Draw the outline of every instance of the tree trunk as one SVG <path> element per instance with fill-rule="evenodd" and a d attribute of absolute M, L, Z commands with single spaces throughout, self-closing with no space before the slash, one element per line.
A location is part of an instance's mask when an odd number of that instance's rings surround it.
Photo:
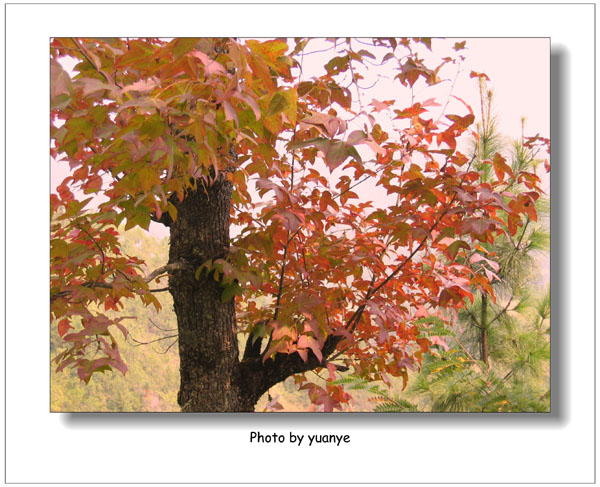
<path fill-rule="evenodd" d="M 487 366 L 488 362 L 488 343 L 487 320 L 487 294 L 483 293 L 482 294 L 481 312 L 480 329 L 480 358 Z"/>
<path fill-rule="evenodd" d="M 234 411 L 254 411 L 254 401 L 241 390 L 238 369 L 239 360 L 234 300 L 225 303 L 221 301 L 222 287 L 211 274 L 204 274 L 197 280 L 194 272 L 209 259 L 224 258 L 229 246 L 229 217 L 232 184 L 223 178 L 219 178 L 211 187 L 205 187 L 200 179 L 197 190 L 188 192 L 183 201 L 175 203 L 179 214 L 171 226 L 169 263 L 185 262 L 185 269 L 173 272 L 169 284 L 178 324 L 180 364 L 180 390 L 178 394 L 178 402 L 183 411 L 213 412 Z"/>
<path fill-rule="evenodd" d="M 181 203 L 175 196 L 170 199 L 178 211 L 176 220 L 172 221 L 163 215 L 161 221 L 170 227 L 169 263 L 178 264 L 178 270 L 172 271 L 169 283 L 178 324 L 180 367 L 180 386 L 178 402 L 183 412 L 252 412 L 256 403 L 269 388 L 295 374 L 326 366 L 325 360 L 320 360 L 310 351 L 306 362 L 297 354 L 278 354 L 276 358 L 263 361 L 260 342 L 248 344 L 241 361 L 239 356 L 234 299 L 224 304 L 221 298 L 223 289 L 212 273 L 203 272 L 196 280 L 195 272 L 208 260 L 226 257 L 229 246 L 229 232 L 232 183 L 220 176 L 212 186 L 207 187 L 198 179 L 198 190 L 188 192 Z M 342 337 L 331 335 L 325 341 L 322 352 L 324 358 L 332 354 Z"/>

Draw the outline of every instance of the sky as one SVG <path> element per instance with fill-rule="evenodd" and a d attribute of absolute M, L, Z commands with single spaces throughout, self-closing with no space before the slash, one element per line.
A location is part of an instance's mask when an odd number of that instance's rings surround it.
<path fill-rule="evenodd" d="M 437 39 L 433 38 L 431 54 L 425 47 L 419 47 L 417 52 L 425 58 L 426 64 L 435 66 L 435 61 L 447 56 L 455 56 L 460 53 L 466 58 L 460 67 L 462 74 L 458 77 L 453 90 L 454 94 L 462 98 L 475 109 L 479 106 L 479 94 L 477 81 L 468 76 L 471 71 L 487 74 L 490 78 L 489 87 L 494 91 L 500 131 L 510 137 L 519 137 L 521 133 L 521 116 L 527 117 L 528 132 L 549 134 L 550 108 L 550 38 L 457 38 Z M 382 79 L 377 85 L 368 90 L 363 90 L 362 95 L 367 104 L 371 98 L 384 99 L 396 98 L 399 94 L 398 82 Z M 444 70 L 443 82 L 436 88 L 427 88 L 427 97 L 435 97 L 445 102 L 456 69 L 453 65 Z M 311 71 L 323 70 L 322 65 L 331 56 L 330 52 L 305 56 L 304 64 L 305 78 L 309 78 Z M 332 45 L 316 38 L 307 45 L 306 51 L 310 52 Z M 375 68 L 391 77 L 395 74 L 393 70 L 397 66 L 390 60 L 383 68 Z M 361 43 L 368 39 L 359 39 L 353 42 L 353 50 L 366 49 L 375 52 L 377 51 Z M 452 48 L 455 43 L 466 39 L 466 48 L 457 53 Z M 417 99 L 424 96 L 423 90 L 415 90 Z M 460 107 L 458 102 L 453 102 L 454 107 Z M 450 103 L 448 110 L 454 108 Z"/>

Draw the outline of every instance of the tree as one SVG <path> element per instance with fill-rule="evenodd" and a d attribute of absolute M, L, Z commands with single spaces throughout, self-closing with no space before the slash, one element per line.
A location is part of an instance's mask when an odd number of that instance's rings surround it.
<path fill-rule="evenodd" d="M 176 401 L 179 381 L 179 358 L 176 348 L 177 325 L 170 293 L 159 293 L 162 309 L 159 313 L 153 306 L 147 307 L 139 300 L 125 300 L 119 314 L 136 318 L 127 322 L 127 339 L 119 333 L 115 336 L 123 360 L 128 366 L 127 374 L 115 376 L 111 373 L 97 374 L 86 384 L 80 380 L 75 369 L 67 369 L 58 373 L 51 373 L 51 410 L 63 412 L 92 411 L 96 412 L 135 411 L 154 411 L 169 412 L 180 411 Z M 168 236 L 160 238 L 137 227 L 120 234 L 121 249 L 124 253 L 136 255 L 144 260 L 147 269 L 159 268 L 168 262 Z M 51 330 L 51 357 L 55 356 L 65 346 L 55 326 Z"/>
<path fill-rule="evenodd" d="M 51 314 L 66 348 L 55 357 L 58 371 L 73 366 L 85 383 L 96 373 L 113 370 L 127 373 L 114 334 L 116 329 L 127 336 L 127 317 L 118 315 L 125 299 L 136 299 L 160 309 L 157 293 L 170 291 L 177 317 L 181 383 L 177 400 L 183 411 L 252 411 L 257 400 L 272 386 L 291 376 L 326 412 L 340 407 L 351 397 L 333 379 L 346 369 L 369 381 L 395 376 L 407 381 L 407 367 L 418 367 L 432 342 L 419 334 L 418 318 L 424 310 L 456 314 L 475 288 L 494 294 L 485 272 L 461 260 L 477 242 L 493 243 L 500 235 L 514 235 L 540 194 L 538 176 L 527 170 L 508 172 L 496 182 L 487 182 L 458 145 L 475 120 L 471 107 L 455 96 L 462 114 L 445 114 L 447 102 L 435 120 L 430 112 L 441 106 L 433 100 L 415 101 L 413 88 L 439 84 L 443 69 L 458 63 L 463 56 L 443 58 L 435 68 L 426 67 L 421 51 L 431 49 L 432 39 L 372 39 L 370 51 L 357 48 L 364 40 L 331 40 L 333 56 L 324 65 L 324 74 L 303 81 L 301 69 L 308 40 L 152 39 L 52 39 L 51 44 L 51 155 L 69 163 L 72 171 L 51 196 Z M 119 240 L 119 227 L 148 229 L 152 220 L 170 229 L 169 259 L 167 264 L 144 276 L 139 258 L 123 253 Z M 395 109 L 395 100 L 375 101 L 363 107 L 359 86 L 366 73 L 360 66 L 376 63 L 378 55 L 381 63 L 396 62 L 394 81 L 413 95 L 409 105 Z M 362 200 L 353 189 L 369 179 L 393 200 L 389 205 Z M 326 370 L 330 379 L 324 388 L 308 381 L 304 372 Z M 66 55 L 77 59 L 72 76 L 59 60 Z M 510 190 L 515 181 L 527 185 L 530 191 L 514 195 Z M 506 162 L 498 155 L 484 163 L 503 170 Z M 393 113 L 395 121 L 388 133 L 382 120 Z M 167 288 L 154 283 L 168 275 Z M 242 351 L 238 345 L 238 335 L 246 339 Z"/>
<path fill-rule="evenodd" d="M 457 315 L 458 326 L 449 329 L 435 317 L 422 317 L 423 334 L 439 338 L 424 360 L 421 370 L 412 383 L 407 398 L 394 397 L 355 379 L 346 381 L 354 387 L 365 388 L 378 398 L 377 410 L 388 411 L 426 410 L 431 411 L 519 411 L 549 411 L 550 403 L 549 364 L 550 354 L 549 327 L 550 306 L 548 289 L 536 295 L 535 290 L 539 267 L 535 257 L 548 251 L 549 237 L 547 230 L 547 199 L 539 198 L 532 210 L 522 217 L 522 225 L 513 236 L 508 233 L 499 237 L 491 244 L 472 245 L 474 250 L 466 257 L 472 265 L 482 268 L 487 267 L 493 292 L 473 290 L 474 302 L 467 302 Z M 487 88 L 484 80 L 480 80 L 481 96 L 481 120 L 478 124 L 478 137 L 473 148 L 476 164 L 485 181 L 492 183 L 503 177 L 503 172 L 517 173 L 527 168 L 535 170 L 544 160 L 536 158 L 540 151 L 539 142 L 548 150 L 546 140 L 523 137 L 508 147 L 498 132 L 491 112 L 493 95 Z M 508 168 L 494 167 L 480 162 L 503 152 L 511 162 Z M 515 182 L 511 189 L 517 196 L 529 188 Z"/>

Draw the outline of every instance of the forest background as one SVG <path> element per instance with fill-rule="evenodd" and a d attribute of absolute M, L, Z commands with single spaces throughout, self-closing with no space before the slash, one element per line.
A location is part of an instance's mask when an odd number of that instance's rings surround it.
<path fill-rule="evenodd" d="M 589 204 L 594 191 L 586 191 L 592 183 L 591 178 L 585 178 L 577 180 L 577 192 L 573 191 L 574 179 L 569 177 L 570 171 L 560 173 L 560 169 L 556 170 L 556 165 L 553 169 L 554 176 L 558 172 L 565 178 L 563 184 L 567 198 L 558 200 L 565 205 L 562 222 L 565 223 L 567 213 L 574 218 L 569 218 L 565 230 L 566 240 L 562 241 L 562 256 L 567 258 L 564 266 L 559 267 L 559 273 L 562 268 L 563 284 L 557 288 L 567 293 L 566 301 L 572 300 L 570 283 L 574 283 L 577 274 L 579 300 L 584 306 L 570 306 L 563 317 L 568 316 L 570 321 L 580 332 L 579 337 L 587 336 L 587 340 L 578 340 L 576 344 L 573 340 L 565 340 L 564 349 L 567 357 L 573 357 L 573 347 L 577 347 L 578 353 L 577 368 L 567 368 L 566 372 L 567 376 L 563 376 L 562 384 L 567 388 L 563 397 L 564 402 L 558 413 L 555 424 L 562 425 L 558 431 L 552 427 L 552 423 L 541 423 L 547 426 L 541 429 L 536 429 L 539 451 L 531 452 L 528 457 L 523 456 L 523 461 L 517 460 L 518 465 L 523 464 L 523 468 L 517 467 L 513 472 L 517 472 L 521 480 L 528 478 L 526 473 L 527 469 L 524 466 L 535 462 L 543 457 L 547 461 L 543 462 L 548 466 L 544 473 L 544 478 L 552 478 L 552 472 L 556 473 L 559 467 L 553 468 L 563 462 L 547 462 L 554 454 L 569 454 L 562 448 L 554 448 L 553 445 L 557 445 L 555 438 L 559 437 L 562 444 L 569 444 L 569 441 L 563 441 L 567 438 L 578 438 L 578 442 L 581 446 L 582 441 L 588 441 L 591 437 L 583 432 L 582 428 L 590 418 L 588 405 L 593 405 L 591 398 L 591 389 L 585 385 L 589 380 L 590 374 L 573 375 L 575 370 L 582 372 L 594 370 L 590 365 L 593 353 L 589 353 L 594 341 L 590 339 L 590 329 L 582 325 L 589 322 L 589 316 L 585 316 L 589 309 L 589 304 L 593 302 L 593 298 L 589 299 L 594 287 L 589 286 L 591 274 L 578 274 L 579 270 L 590 267 L 589 260 L 592 253 L 590 246 L 593 239 L 580 238 L 591 230 L 585 224 L 579 225 L 584 220 L 584 215 L 572 213 L 573 205 L 569 202 L 569 198 L 577 194 L 578 201 L 588 198 L 584 206 L 590 208 L 594 207 Z M 498 24 L 511 25 L 513 29 L 520 27 L 524 31 L 523 25 L 528 25 L 528 32 L 540 35 L 551 30 L 556 39 L 557 53 L 563 56 L 558 55 L 554 60 L 560 67 L 564 68 L 563 77 L 559 77 L 559 84 L 562 79 L 563 99 L 558 107 L 563 119 L 560 126 L 564 131 L 563 139 L 569 139 L 573 129 L 572 125 L 564 122 L 571 120 L 578 120 L 577 134 L 585 140 L 591 141 L 594 137 L 590 134 L 593 126 L 589 121 L 591 104 L 584 102 L 592 91 L 590 88 L 594 78 L 591 74 L 592 64 L 590 61 L 590 50 L 593 45 L 590 41 L 590 29 L 586 19 L 591 21 L 590 12 L 583 7 L 575 9 L 558 7 L 547 12 L 533 7 L 529 11 L 520 5 L 516 11 L 510 9 L 491 12 L 487 9 L 486 13 L 491 14 L 498 20 Z M 24 398 L 31 397 L 32 392 L 39 393 L 43 397 L 47 388 L 41 387 L 33 389 L 28 381 L 11 381 L 9 385 L 10 397 L 20 397 L 19 408 L 24 419 L 26 417 L 28 422 L 34 421 L 39 425 L 40 418 L 44 418 L 35 412 L 42 401 L 32 400 L 23 401 Z M 14 266 L 19 262 L 35 260 L 35 239 L 26 239 L 24 243 L 22 237 L 30 234 L 24 224 L 31 225 L 31 220 L 20 223 L 13 218 L 9 220 L 9 227 L 19 236 L 19 245 L 21 250 L 17 252 L 17 241 L 9 240 L 11 255 L 18 256 L 27 252 L 34 257 L 26 259 L 15 259 Z M 570 460 L 570 465 L 578 465 L 582 468 L 569 469 L 569 472 L 559 471 L 561 479 L 568 478 L 577 478 L 581 479 L 589 478 L 589 456 L 580 452 L 592 452 L 593 448 L 583 448 L 577 455 Z M 14 433 L 22 421 L 12 424 L 10 439 L 12 445 L 18 447 L 13 449 L 9 460 L 12 460 L 12 478 L 34 478 L 36 474 L 18 467 L 22 464 L 15 462 L 25 443 L 15 442 L 16 437 Z M 509 427 L 505 434 L 488 422 L 478 424 L 485 429 L 490 430 L 494 441 L 491 448 L 502 448 L 505 437 L 507 442 L 511 432 L 515 427 L 522 431 L 532 428 L 531 423 L 513 422 L 506 423 Z M 215 441 L 212 445 L 220 445 L 224 447 L 230 443 L 232 437 L 238 437 L 242 433 L 248 430 L 248 425 L 239 425 L 230 430 L 221 431 L 222 425 L 217 432 L 206 431 L 207 423 L 196 423 L 203 424 L 204 437 L 209 440 L 213 440 L 219 436 L 223 436 L 223 441 Z M 559 143 L 555 153 L 564 156 L 568 153 L 577 168 L 586 168 L 586 161 L 591 161 L 585 155 L 590 145 L 571 145 L 565 153 L 564 147 L 561 152 L 561 144 Z M 87 431 L 94 429 L 94 422 L 79 422 L 71 423 L 71 427 L 68 427 L 69 422 L 65 423 L 57 418 L 47 425 L 57 425 L 52 427 L 67 428 L 66 437 L 73 437 L 76 431 Z M 20 301 L 15 299 L 17 290 L 24 288 L 19 284 L 25 284 L 26 275 L 20 280 L 18 279 L 19 273 L 9 266 L 11 281 L 13 285 L 14 292 L 8 296 L 9 302 L 14 303 L 11 309 L 14 311 Z M 452 469 L 439 469 L 450 473 L 449 477 L 462 479 L 475 478 L 482 473 L 475 468 L 472 472 L 467 473 L 463 472 L 457 475 L 452 474 Z M 573 248 L 572 238 L 578 234 L 578 253 L 564 253 L 565 249 Z M 369 431 L 358 432 L 354 437 L 357 444 L 369 437 Z M 416 431 L 424 429 L 424 423 L 418 422 L 412 427 L 407 427 L 407 423 L 402 423 L 402 428 Z M 575 70 L 577 73 L 579 90 L 570 92 L 569 87 L 573 85 Z M 18 201 L 19 198 L 11 198 L 19 188 L 16 185 L 10 188 L 8 201 Z M 19 139 L 18 134 L 12 130 L 8 135 L 13 136 L 11 147 L 15 148 Z M 12 340 L 11 343 L 18 343 L 15 336 L 15 328 L 11 327 L 8 331 L 8 338 Z M 34 285 L 31 293 L 35 295 L 44 296 L 45 280 L 38 293 Z M 463 11 L 459 8 L 460 12 L 465 13 L 465 17 L 471 25 L 476 25 L 468 10 Z M 14 415 L 16 410 L 13 402 L 8 402 L 12 419 L 20 417 Z M 285 429 L 289 423 L 283 423 L 271 422 L 271 426 Z M 14 349 L 9 358 L 9 363 L 19 363 L 19 360 L 12 360 L 18 350 Z M 348 424 L 342 421 L 337 423 L 338 429 L 351 428 Z M 464 33 L 467 28 L 465 23 L 458 23 L 463 32 L 457 32 L 457 36 Z M 564 29 L 564 25 L 577 25 L 577 31 Z M 379 423 L 382 428 L 389 429 L 390 424 L 386 419 L 386 423 Z M 140 433 L 136 439 L 143 442 L 146 434 Z M 43 222 L 46 218 L 46 214 L 39 213 L 39 221 Z M 485 32 L 499 34 L 498 30 L 488 28 Z M 9 170 L 8 175 L 11 181 L 16 181 L 13 173 Z M 466 427 L 465 423 L 453 423 L 460 429 Z M 110 422 L 103 424 L 113 428 L 118 423 Z M 576 232 L 568 231 L 576 226 L 581 229 Z M 374 421 L 369 428 L 377 428 L 378 423 Z M 68 475 L 82 475 L 79 469 L 78 473 L 73 471 Z M 34 83 L 34 77 L 24 77 L 25 81 L 30 80 Z M 36 222 L 37 215 L 35 211 L 30 213 Z M 551 438 L 545 439 L 546 433 L 553 433 Z M 567 335 L 563 334 L 563 338 L 571 337 L 571 332 L 567 332 Z M 123 478 L 123 470 L 119 470 L 117 475 Z M 575 417 L 572 413 L 575 406 L 578 413 Z M 13 110 L 9 113 L 17 113 L 14 106 L 10 106 Z M 44 362 L 43 356 L 34 360 Z M 22 72 L 30 72 L 25 65 Z M 16 123 L 13 128 L 19 127 L 24 125 Z M 567 19 L 574 19 L 571 23 L 564 21 Z M 35 318 L 30 318 L 27 322 L 32 323 Z M 452 6 L 453 12 L 456 13 L 456 6 Z M 7 315 L 13 319 L 15 313 Z M 165 424 L 157 420 L 156 425 Z M 437 425 L 438 429 L 441 423 L 432 422 Z M 43 470 L 45 475 L 51 470 Z M 560 25 L 561 31 L 554 28 Z M 569 103 L 564 104 L 566 96 Z M 44 145 L 40 154 L 46 150 Z M 41 315 L 45 315 L 45 311 L 41 310 Z M 564 381 L 564 377 L 569 377 L 568 381 Z M 585 427 L 585 431 L 590 432 L 589 428 Z M 37 311 L 32 310 L 34 317 Z M 25 86 L 22 79 L 20 85 Z M 40 265 L 40 268 L 45 268 L 45 265 Z M 60 472 L 56 475 L 61 475 L 65 472 Z M 536 22 L 529 21 L 536 18 Z M 19 26 L 18 22 L 12 26 Z M 45 55 L 45 51 L 43 51 L 42 59 Z M 10 80 L 10 82 L 14 85 L 14 80 Z M 46 194 L 42 190 L 39 194 Z M 14 67 L 14 58 L 11 59 Z M 513 443 L 514 448 L 519 446 Z M 9 150 L 10 155 L 15 154 Z M 35 89 L 30 91 L 35 94 Z M 43 180 L 40 184 L 44 187 Z M 15 323 L 16 319 L 9 322 Z M 9 54 L 15 52 L 9 50 Z M 586 174 L 592 174 L 591 170 Z M 45 379 L 41 379 L 43 385 Z M 125 423 L 121 423 L 121 429 Z M 548 445 L 547 449 L 542 445 Z M 521 458 L 517 454 L 516 459 Z M 46 322 L 42 319 L 40 323 Z M 142 447 L 139 454 L 142 454 Z M 589 211 L 586 216 L 589 217 Z M 413 437 L 417 439 L 418 435 Z M 27 475 L 23 476 L 26 471 Z"/>

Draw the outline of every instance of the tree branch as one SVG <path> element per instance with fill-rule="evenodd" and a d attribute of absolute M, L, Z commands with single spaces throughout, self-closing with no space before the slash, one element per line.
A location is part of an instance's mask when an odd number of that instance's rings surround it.
<path fill-rule="evenodd" d="M 170 335 L 162 337 L 152 340 L 148 342 L 143 342 L 139 341 L 134 338 L 129 334 L 129 338 L 135 342 L 136 342 L 136 345 L 131 345 L 135 347 L 139 346 L 151 344 L 160 341 L 171 338 L 175 338 L 179 336 L 177 334 L 173 335 Z"/>
<path fill-rule="evenodd" d="M 182 270 L 188 267 L 185 262 L 175 262 L 161 267 L 155 270 L 144 279 L 145 283 L 149 283 L 154 279 L 161 275 L 174 270 Z M 93 288 L 99 288 L 112 289 L 113 283 L 88 282 L 81 284 L 82 287 Z M 70 290 L 62 291 L 50 296 L 50 301 L 52 302 L 61 297 L 67 296 L 72 293 L 71 289 Z M 154 293 L 163 292 L 169 290 L 169 286 L 150 290 L 150 292 L 156 292 Z M 131 283 L 131 279 L 127 275 L 123 274 L 127 279 Z"/>
<path fill-rule="evenodd" d="M 477 327 L 477 328 L 481 328 L 481 326 L 479 323 L 479 322 L 473 313 L 465 306 L 464 308 L 466 312 L 467 312 L 469 316 L 474 322 Z"/>
<path fill-rule="evenodd" d="M 517 251 L 521 250 L 520 247 L 520 245 L 525 234 L 527 227 L 530 222 L 530 218 L 528 217 L 520 237 L 515 247 L 516 252 Z"/>
<path fill-rule="evenodd" d="M 474 358 L 468 351 L 456 336 L 453 335 L 453 338 L 458 345 L 471 361 L 479 368 L 482 373 L 486 373 L 486 372 L 478 362 Z"/>
<path fill-rule="evenodd" d="M 158 329 L 162 331 L 168 332 L 172 331 L 176 331 L 177 329 L 178 328 L 170 329 L 165 329 L 159 326 L 151 319 L 149 321 Z"/>
<path fill-rule="evenodd" d="M 394 277 L 399 273 L 402 268 L 407 264 L 422 247 L 425 243 L 427 236 L 425 236 L 417 247 L 410 255 L 406 257 L 404 261 L 396 267 L 392 273 L 381 283 L 376 287 L 372 289 L 373 279 L 364 301 L 356 310 L 349 321 L 347 327 L 351 332 L 355 329 L 357 324 L 361 317 L 368 300 L 374 295 Z M 449 210 L 457 197 L 458 193 L 455 193 L 443 212 L 436 220 L 430 228 L 429 233 L 434 230 L 441 220 Z M 469 163 L 466 172 L 468 172 L 475 157 L 474 155 Z M 334 357 L 341 355 L 345 351 L 341 349 Z M 459 188 L 463 184 L 466 174 L 464 175 L 460 183 Z M 323 357 L 327 357 L 325 353 Z"/>
<path fill-rule="evenodd" d="M 99 279 L 104 273 L 105 269 L 105 255 L 103 250 L 101 247 L 91 234 L 81 226 L 76 226 L 87 235 L 98 249 L 100 253 L 102 261 L 101 268 L 100 276 L 96 280 L 97 283 Z"/>
<path fill-rule="evenodd" d="M 274 385 L 295 374 L 302 373 L 320 367 L 325 367 L 330 356 L 336 349 L 338 344 L 343 340 L 344 336 L 329 334 L 321 350 L 322 360 L 315 356 L 311 349 L 307 350 L 308 357 L 305 362 L 297 352 L 290 354 L 278 353 L 272 358 L 268 358 L 263 362 L 264 357 L 243 359 L 239 364 L 240 379 L 242 383 L 255 389 L 247 391 L 249 395 L 258 398 L 267 390 Z M 425 236 L 414 250 L 380 284 L 375 287 L 371 285 L 362 304 L 358 306 L 345 328 L 354 330 L 366 306 L 367 302 L 371 298 L 401 271 L 404 267 L 425 244 L 427 237 Z M 452 206 L 459 193 L 455 192 L 446 207 L 431 226 L 429 232 L 433 231 Z M 476 156 L 472 156 L 466 171 L 458 186 L 460 189 Z M 284 252 L 285 258 L 288 245 L 298 233 L 300 229 L 288 239 Z M 282 291 L 282 273 L 281 273 L 278 297 Z M 337 358 L 349 348 L 334 354 L 333 358 Z M 277 316 L 278 302 L 274 317 Z M 264 353 L 268 350 L 268 344 Z"/>
<path fill-rule="evenodd" d="M 163 266 L 155 270 L 144 279 L 146 283 L 150 282 L 154 279 L 163 274 L 176 270 L 183 270 L 188 266 L 183 262 L 175 262 Z"/>
<path fill-rule="evenodd" d="M 287 232 L 287 239 L 285 244 L 280 273 L 274 313 L 273 317 L 273 321 L 277 320 L 283 288 L 283 285 L 288 249 L 291 242 L 298 234 L 300 229 L 299 227 L 296 232 L 291 236 L 290 235 L 289 228 Z M 290 183 L 290 191 L 292 191 L 294 186 L 294 168 L 296 157 L 295 153 L 292 150 L 292 153 Z M 291 141 L 295 141 L 297 125 L 295 125 Z M 268 351 L 270 344 L 272 340 L 270 335 L 264 354 Z"/>
<path fill-rule="evenodd" d="M 494 322 L 502 315 L 507 312 L 508 308 L 510 305 L 514 297 L 514 292 L 513 294 L 504 308 L 499 312 L 496 315 L 488 324 L 488 326 L 492 324 Z"/>
<path fill-rule="evenodd" d="M 169 290 L 169 288 L 168 286 L 166 287 L 154 289 L 150 289 L 150 292 L 155 293 L 164 292 Z"/>

